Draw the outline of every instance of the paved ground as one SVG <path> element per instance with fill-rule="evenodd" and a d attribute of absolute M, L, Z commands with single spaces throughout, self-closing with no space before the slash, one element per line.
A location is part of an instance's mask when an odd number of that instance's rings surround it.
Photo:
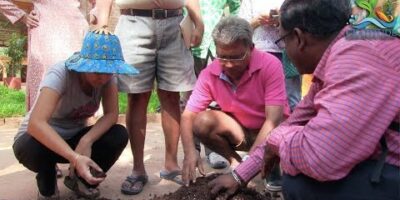
<path fill-rule="evenodd" d="M 175 191 L 180 186 L 172 182 L 160 179 L 159 176 L 159 171 L 163 165 L 164 157 L 164 138 L 160 124 L 157 122 L 149 122 L 147 128 L 147 135 L 145 149 L 145 163 L 149 177 L 149 182 L 141 194 L 134 196 L 121 195 L 120 190 L 120 186 L 123 179 L 130 173 L 132 166 L 132 158 L 130 149 L 128 144 L 120 158 L 107 174 L 107 178 L 99 187 L 101 191 L 101 196 L 110 199 L 150 199 L 155 195 L 160 195 Z M 37 198 L 37 189 L 35 179 L 35 174 L 24 168 L 15 158 L 12 149 L 13 138 L 17 130 L 17 124 L 18 120 L 13 120 L 13 123 L 0 124 L 0 200 L 24 200 Z M 61 199 L 71 198 L 75 195 L 63 185 L 63 178 L 58 180 L 58 186 L 60 190 Z M 262 190 L 262 182 L 258 176 L 249 186 Z M 182 146 L 178 155 L 178 160 L 183 160 Z M 69 165 L 59 165 L 65 174 Z M 206 167 L 207 173 L 216 172 Z"/>

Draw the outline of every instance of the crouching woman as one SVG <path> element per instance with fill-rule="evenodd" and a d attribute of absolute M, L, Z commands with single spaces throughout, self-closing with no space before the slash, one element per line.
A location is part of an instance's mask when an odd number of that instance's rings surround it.
<path fill-rule="evenodd" d="M 17 134 L 13 147 L 16 158 L 26 167 L 30 170 L 37 173 L 36 178 L 39 191 L 38 199 L 59 199 L 59 194 L 57 186 L 55 164 L 60 163 L 70 163 L 70 173 L 64 180 L 65 185 L 79 196 L 92 199 L 98 197 L 100 193 L 97 187 L 105 178 L 105 174 L 117 160 L 128 142 L 128 135 L 126 129 L 121 125 L 116 124 L 118 116 L 118 95 L 116 83 L 116 79 L 112 74 L 136 74 L 137 70 L 124 62 L 118 37 L 102 29 L 87 33 L 84 39 L 81 52 L 76 53 L 68 59 L 51 67 L 41 83 L 40 92 L 32 109 L 25 118 Z M 88 120 L 98 109 L 101 102 L 105 113 L 92 127 L 87 124 Z"/>

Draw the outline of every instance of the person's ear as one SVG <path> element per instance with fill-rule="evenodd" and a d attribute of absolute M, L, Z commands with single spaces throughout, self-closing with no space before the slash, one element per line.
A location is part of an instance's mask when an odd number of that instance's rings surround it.
<path fill-rule="evenodd" d="M 293 30 L 297 48 L 301 51 L 305 51 L 304 50 L 307 44 L 307 40 L 306 37 L 305 32 L 298 28 L 294 28 L 294 30 Z"/>

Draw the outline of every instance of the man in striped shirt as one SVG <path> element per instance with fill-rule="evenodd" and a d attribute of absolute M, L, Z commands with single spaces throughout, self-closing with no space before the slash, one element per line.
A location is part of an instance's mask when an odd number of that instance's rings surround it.
<path fill-rule="evenodd" d="M 240 185 L 244 185 L 261 171 L 263 176 L 268 174 L 273 164 L 279 160 L 283 171 L 283 192 L 285 200 L 302 199 L 398 199 L 400 195 L 400 135 L 399 131 L 400 103 L 400 39 L 378 32 L 355 30 L 345 25 L 351 12 L 347 0 L 286 0 L 281 9 L 280 41 L 285 43 L 288 55 L 302 74 L 313 73 L 314 77 L 309 93 L 300 103 L 288 120 L 272 131 L 263 145 L 258 146 L 256 150 L 230 174 L 220 176 L 210 184 L 213 194 L 225 188 L 228 194 L 233 194 Z"/>

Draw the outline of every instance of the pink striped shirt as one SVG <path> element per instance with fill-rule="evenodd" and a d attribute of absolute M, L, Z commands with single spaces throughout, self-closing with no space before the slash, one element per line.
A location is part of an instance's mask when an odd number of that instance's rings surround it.
<path fill-rule="evenodd" d="M 22 18 L 25 14 L 25 12 L 21 9 L 17 7 L 14 3 L 9 0 L 0 0 L 0 11 L 4 16 L 8 18 L 10 22 L 14 24 L 17 21 Z"/>
<path fill-rule="evenodd" d="M 284 172 L 291 175 L 303 174 L 320 181 L 338 180 L 346 176 L 352 168 L 364 160 L 377 158 L 381 151 L 379 140 L 384 135 L 387 141 L 389 152 L 385 162 L 400 167 L 400 133 L 392 130 L 387 130 L 392 121 L 400 121 L 400 39 L 396 38 L 389 40 L 349 40 L 345 38 L 346 27 L 325 52 L 314 73 L 314 79 L 308 94 L 299 104 L 289 119 L 272 131 L 265 144 L 261 145 L 253 152 L 249 158 L 238 166 L 235 171 L 244 181 L 248 181 L 260 171 L 265 145 L 270 145 L 275 152 L 280 154 L 281 166 Z"/>

